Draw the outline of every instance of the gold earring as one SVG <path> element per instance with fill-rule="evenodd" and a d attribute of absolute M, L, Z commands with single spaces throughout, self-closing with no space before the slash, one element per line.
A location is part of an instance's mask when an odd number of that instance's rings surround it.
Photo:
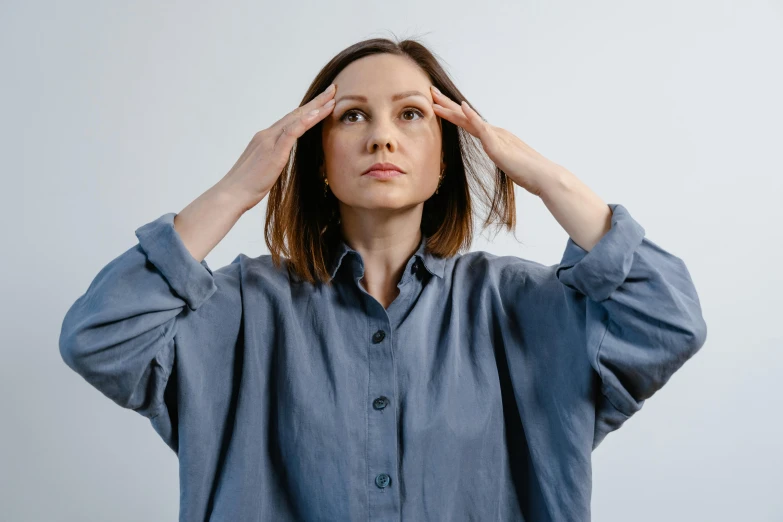
<path fill-rule="evenodd" d="M 442 178 L 444 177 L 445 167 L 446 166 L 444 166 L 439 177 L 439 182 L 435 193 L 438 194 L 439 188 L 440 187 L 442 182 Z"/>

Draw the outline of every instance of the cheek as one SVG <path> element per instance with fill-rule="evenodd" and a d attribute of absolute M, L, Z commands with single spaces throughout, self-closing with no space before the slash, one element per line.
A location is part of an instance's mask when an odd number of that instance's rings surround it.
<path fill-rule="evenodd" d="M 337 139 L 333 136 L 330 139 L 324 142 L 323 149 L 326 165 L 334 168 L 337 166 L 344 164 L 347 158 L 349 147 L 346 145 L 345 140 Z"/>

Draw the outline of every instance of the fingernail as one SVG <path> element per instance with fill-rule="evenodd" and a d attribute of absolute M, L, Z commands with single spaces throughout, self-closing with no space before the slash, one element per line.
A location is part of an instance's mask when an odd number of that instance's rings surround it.
<path fill-rule="evenodd" d="M 432 88 L 436 93 L 441 94 L 442 94 L 440 90 L 437 87 L 433 86 L 432 87 Z"/>
<path fill-rule="evenodd" d="M 334 87 L 334 86 L 333 82 L 325 91 L 326 93 L 327 91 L 327 93 L 332 91 Z"/>

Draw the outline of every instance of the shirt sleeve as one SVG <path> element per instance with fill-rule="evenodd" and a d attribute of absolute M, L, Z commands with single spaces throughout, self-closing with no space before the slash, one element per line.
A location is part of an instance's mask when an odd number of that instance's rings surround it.
<path fill-rule="evenodd" d="M 166 411 L 164 396 L 176 355 L 175 335 L 182 324 L 183 317 L 198 310 L 217 290 L 215 278 L 206 261 L 198 262 L 187 250 L 173 224 L 175 213 L 168 213 L 134 231 L 139 242 L 111 261 L 99 271 L 84 294 L 79 297 L 66 313 L 59 338 L 59 349 L 64 362 L 90 384 L 116 403 L 151 419 Z M 171 419 L 154 426 L 171 445 Z"/>
<path fill-rule="evenodd" d="M 590 363 L 600 377 L 601 395 L 597 405 L 593 449 L 608 435 L 642 407 L 644 401 L 660 389 L 679 368 L 702 347 L 706 340 L 707 328 L 702 315 L 699 299 L 688 270 L 683 261 L 644 237 L 646 231 L 621 204 L 609 204 L 612 211 L 611 228 L 589 253 L 570 239 L 555 274 L 561 283 L 587 297 L 585 309 L 587 352 Z"/>

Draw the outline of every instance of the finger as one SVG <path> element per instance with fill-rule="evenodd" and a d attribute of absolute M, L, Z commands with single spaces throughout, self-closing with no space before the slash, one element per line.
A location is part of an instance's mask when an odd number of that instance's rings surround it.
<path fill-rule="evenodd" d="M 478 113 L 465 101 L 463 101 L 463 112 L 468 119 L 474 126 L 480 130 L 486 130 L 489 124 L 485 118 L 484 118 Z"/>
<path fill-rule="evenodd" d="M 438 115 L 459 126 L 464 127 L 469 124 L 469 120 L 460 108 L 458 112 L 448 109 L 437 104 L 433 104 L 434 109 Z"/>
<path fill-rule="evenodd" d="M 332 112 L 335 104 L 335 100 L 331 99 L 322 106 L 314 109 L 291 122 L 290 124 L 281 126 L 280 134 L 276 142 L 276 146 L 283 146 L 289 149 L 296 140 L 304 134 L 309 129 Z"/>
<path fill-rule="evenodd" d="M 433 85 L 431 89 L 433 96 L 434 102 L 445 108 L 455 112 L 461 112 L 459 105 L 446 96 L 437 90 Z"/>
<path fill-rule="evenodd" d="M 483 119 L 473 110 L 467 102 L 468 101 L 463 101 L 461 107 L 462 111 L 471 123 L 480 127 L 484 125 L 479 125 L 484 123 Z"/>
<path fill-rule="evenodd" d="M 489 131 L 489 125 L 466 101 L 462 101 L 462 106 L 463 112 L 477 135 L 483 142 L 489 144 L 494 143 L 495 133 Z"/>
<path fill-rule="evenodd" d="M 463 101 L 461 107 L 462 111 L 472 126 L 477 130 L 479 134 L 483 134 L 486 127 L 485 122 L 466 101 Z"/>
<path fill-rule="evenodd" d="M 308 113 L 313 110 L 319 109 L 326 103 L 333 98 L 336 91 L 336 87 L 333 83 L 331 86 L 322 92 L 311 101 L 303 105 L 298 107 L 273 124 L 271 128 L 275 128 L 281 130 Z"/>

